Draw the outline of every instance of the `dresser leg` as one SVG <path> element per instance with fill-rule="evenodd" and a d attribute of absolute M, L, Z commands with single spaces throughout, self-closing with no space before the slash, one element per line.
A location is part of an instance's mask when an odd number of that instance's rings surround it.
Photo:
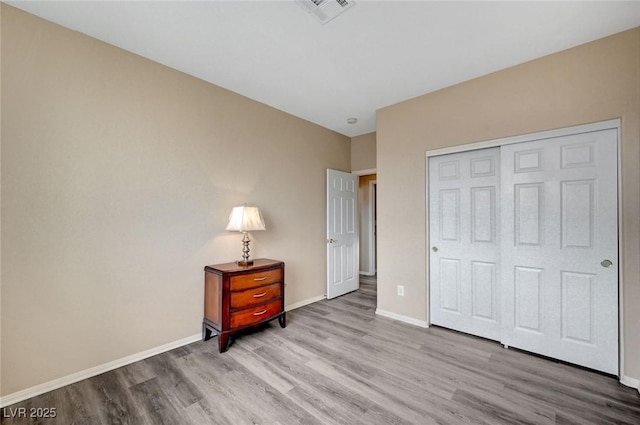
<path fill-rule="evenodd" d="M 278 318 L 279 323 L 282 329 L 286 327 L 286 314 L 284 311 Z"/>
<path fill-rule="evenodd" d="M 226 352 L 229 346 L 229 335 L 230 334 L 221 332 L 218 336 L 219 341 L 219 352 L 221 353 Z"/>
<path fill-rule="evenodd" d="M 212 332 L 203 322 L 202 329 L 202 335 L 203 341 L 205 341 L 209 340 L 212 336 Z"/>

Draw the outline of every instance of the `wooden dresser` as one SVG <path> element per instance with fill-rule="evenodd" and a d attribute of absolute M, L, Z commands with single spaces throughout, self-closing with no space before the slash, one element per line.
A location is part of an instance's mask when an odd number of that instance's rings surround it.
<path fill-rule="evenodd" d="M 277 318 L 282 328 L 286 327 L 286 314 L 284 308 L 284 262 L 266 259 L 257 259 L 252 266 L 239 266 L 235 263 L 230 263 L 205 266 L 205 292 L 203 330 L 203 337 L 205 341 L 211 338 L 213 332 L 217 333 L 219 338 L 219 352 L 224 352 L 228 349 L 230 335 Z"/>

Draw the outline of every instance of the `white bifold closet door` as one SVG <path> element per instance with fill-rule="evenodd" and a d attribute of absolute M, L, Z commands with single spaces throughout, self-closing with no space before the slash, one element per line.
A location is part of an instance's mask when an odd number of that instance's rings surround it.
<path fill-rule="evenodd" d="M 613 129 L 506 145 L 499 147 L 429 158 L 430 270 L 430 297 L 431 323 L 499 341 L 503 344 L 613 374 L 618 372 L 617 130 Z"/>

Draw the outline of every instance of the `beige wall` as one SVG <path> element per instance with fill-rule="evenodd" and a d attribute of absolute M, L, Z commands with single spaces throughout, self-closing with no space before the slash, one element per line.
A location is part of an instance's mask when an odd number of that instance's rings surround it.
<path fill-rule="evenodd" d="M 640 195 L 640 28 L 629 31 L 391 106 L 377 112 L 378 225 L 378 305 L 380 309 L 422 320 L 427 320 L 426 223 L 428 219 L 425 206 L 425 151 L 435 149 L 617 118 L 621 118 L 622 230 L 623 234 L 621 260 L 624 297 L 624 374 L 640 380 Z M 398 284 L 405 284 L 405 297 L 398 297 L 395 290 Z"/>
<path fill-rule="evenodd" d="M 351 171 L 368 170 L 376 169 L 376 133 L 374 132 L 351 138 Z"/>
<path fill-rule="evenodd" d="M 286 261 L 287 305 L 325 294 L 325 169 L 350 169 L 349 138 L 98 41 L 47 22 L 2 4 L 2 197 L 2 273 L 2 396 L 199 333 L 203 314 L 203 265 L 233 260 L 241 257 L 241 236 L 224 230 L 231 207 L 246 202 L 258 205 L 264 213 L 268 231 L 253 234 L 252 255 Z"/>

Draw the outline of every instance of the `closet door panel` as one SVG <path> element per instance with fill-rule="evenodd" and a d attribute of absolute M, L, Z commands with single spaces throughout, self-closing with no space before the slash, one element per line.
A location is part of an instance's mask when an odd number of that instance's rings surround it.
<path fill-rule="evenodd" d="M 499 148 L 487 149 L 429 158 L 429 169 L 430 297 L 430 322 L 434 324 L 496 340 L 500 340 L 499 311 L 499 213 L 498 209 L 499 191 Z"/>
<path fill-rule="evenodd" d="M 501 243 L 502 291 L 501 295 L 502 340 L 504 344 L 613 374 L 618 374 L 618 323 L 617 130 L 604 130 L 544 140 L 506 145 L 501 148 L 502 215 Z"/>

